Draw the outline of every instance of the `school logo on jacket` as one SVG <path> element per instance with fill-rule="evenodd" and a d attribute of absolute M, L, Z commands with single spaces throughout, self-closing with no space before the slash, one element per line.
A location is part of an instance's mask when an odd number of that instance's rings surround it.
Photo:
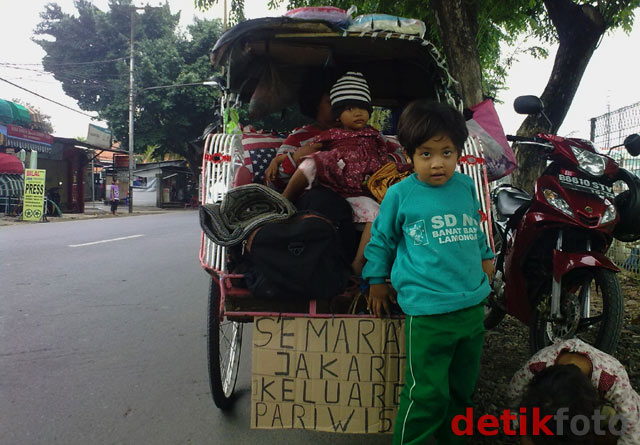
<path fill-rule="evenodd" d="M 462 214 L 462 222 L 454 214 L 446 214 L 432 217 L 431 219 L 432 237 L 438 240 L 439 244 L 445 244 L 453 242 L 473 241 L 477 240 L 479 227 L 478 226 L 478 221 L 471 216 L 466 214 Z"/>
<path fill-rule="evenodd" d="M 427 233 L 425 221 L 420 219 L 419 221 L 412 223 L 406 225 L 406 231 L 409 237 L 413 239 L 414 245 L 428 245 L 429 241 Z"/>

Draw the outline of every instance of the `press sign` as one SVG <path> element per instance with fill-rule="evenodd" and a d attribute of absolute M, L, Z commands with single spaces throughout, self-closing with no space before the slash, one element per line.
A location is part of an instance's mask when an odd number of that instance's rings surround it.
<path fill-rule="evenodd" d="M 45 188 L 46 169 L 25 169 L 25 177 L 23 201 L 23 220 L 28 221 L 40 221 L 43 215 Z"/>

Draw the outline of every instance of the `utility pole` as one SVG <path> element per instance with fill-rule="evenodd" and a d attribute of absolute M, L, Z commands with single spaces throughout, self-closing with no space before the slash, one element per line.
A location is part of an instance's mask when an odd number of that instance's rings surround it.
<path fill-rule="evenodd" d="M 132 191 L 132 176 L 134 156 L 134 17 L 137 8 L 133 6 L 131 7 L 130 26 L 130 58 L 129 81 L 129 144 L 128 183 L 128 213 L 132 213 L 133 206 Z"/>
<path fill-rule="evenodd" d="M 132 213 L 133 207 L 133 179 L 134 157 L 134 115 L 135 101 L 134 66 L 134 24 L 136 12 L 138 10 L 144 10 L 146 7 L 136 7 L 132 5 L 130 12 L 130 56 L 129 79 L 129 144 L 128 183 L 128 196 L 129 200 L 128 209 L 128 213 Z"/>
<path fill-rule="evenodd" d="M 129 201 L 128 208 L 128 213 L 132 213 L 133 209 L 133 179 L 134 157 L 134 117 L 135 101 L 136 95 L 134 77 L 134 23 L 137 10 L 144 10 L 148 7 L 136 7 L 132 5 L 130 11 L 131 11 L 130 22 L 130 55 L 129 78 L 129 144 L 128 183 L 129 181 L 128 192 Z M 164 88 L 171 88 L 185 86 L 208 85 L 218 85 L 216 81 L 205 81 L 183 84 L 165 85 L 142 88 L 139 92 L 146 90 Z M 160 9 L 163 7 L 149 7 L 153 9 Z"/>
<path fill-rule="evenodd" d="M 227 29 L 227 0 L 223 0 L 223 31 L 226 31 Z"/>

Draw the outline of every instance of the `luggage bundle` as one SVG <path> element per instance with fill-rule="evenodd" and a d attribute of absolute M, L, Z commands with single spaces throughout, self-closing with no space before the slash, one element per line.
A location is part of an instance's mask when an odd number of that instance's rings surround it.
<path fill-rule="evenodd" d="M 314 211 L 297 211 L 289 201 L 266 187 L 258 184 L 251 184 L 230 190 L 220 204 L 206 205 L 200 208 L 201 225 L 205 234 L 215 242 L 228 247 L 232 272 L 244 274 L 246 285 L 255 298 L 327 299 L 339 294 L 346 288 L 350 273 L 350 268 L 337 229 L 330 219 Z M 246 209 L 265 209 L 261 214 Z"/>

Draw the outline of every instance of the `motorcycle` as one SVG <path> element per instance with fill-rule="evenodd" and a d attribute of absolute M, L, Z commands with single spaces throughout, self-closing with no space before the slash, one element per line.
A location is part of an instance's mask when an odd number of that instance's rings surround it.
<path fill-rule="evenodd" d="M 490 329 L 498 325 L 507 312 L 529 326 L 529 345 L 532 353 L 554 342 L 576 336 L 605 352 L 612 353 L 616 348 L 622 327 L 623 299 L 617 273 L 620 269 L 605 255 L 614 238 L 628 241 L 640 239 L 640 210 L 639 199 L 640 183 L 636 177 L 622 168 L 610 157 L 597 153 L 590 141 L 573 138 L 563 138 L 553 134 L 539 134 L 533 137 L 507 136 L 508 140 L 541 149 L 550 163 L 536 181 L 534 196 L 510 185 L 500 185 L 491 192 L 491 200 L 496 261 L 496 273 L 492 284 L 493 290 L 485 306 L 485 328 Z M 542 101 L 537 96 L 520 96 L 513 104 L 518 114 L 544 114 Z M 640 153 L 640 137 L 627 137 L 626 149 L 635 157 Z M 616 195 L 613 184 L 621 179 L 629 189 Z"/>

